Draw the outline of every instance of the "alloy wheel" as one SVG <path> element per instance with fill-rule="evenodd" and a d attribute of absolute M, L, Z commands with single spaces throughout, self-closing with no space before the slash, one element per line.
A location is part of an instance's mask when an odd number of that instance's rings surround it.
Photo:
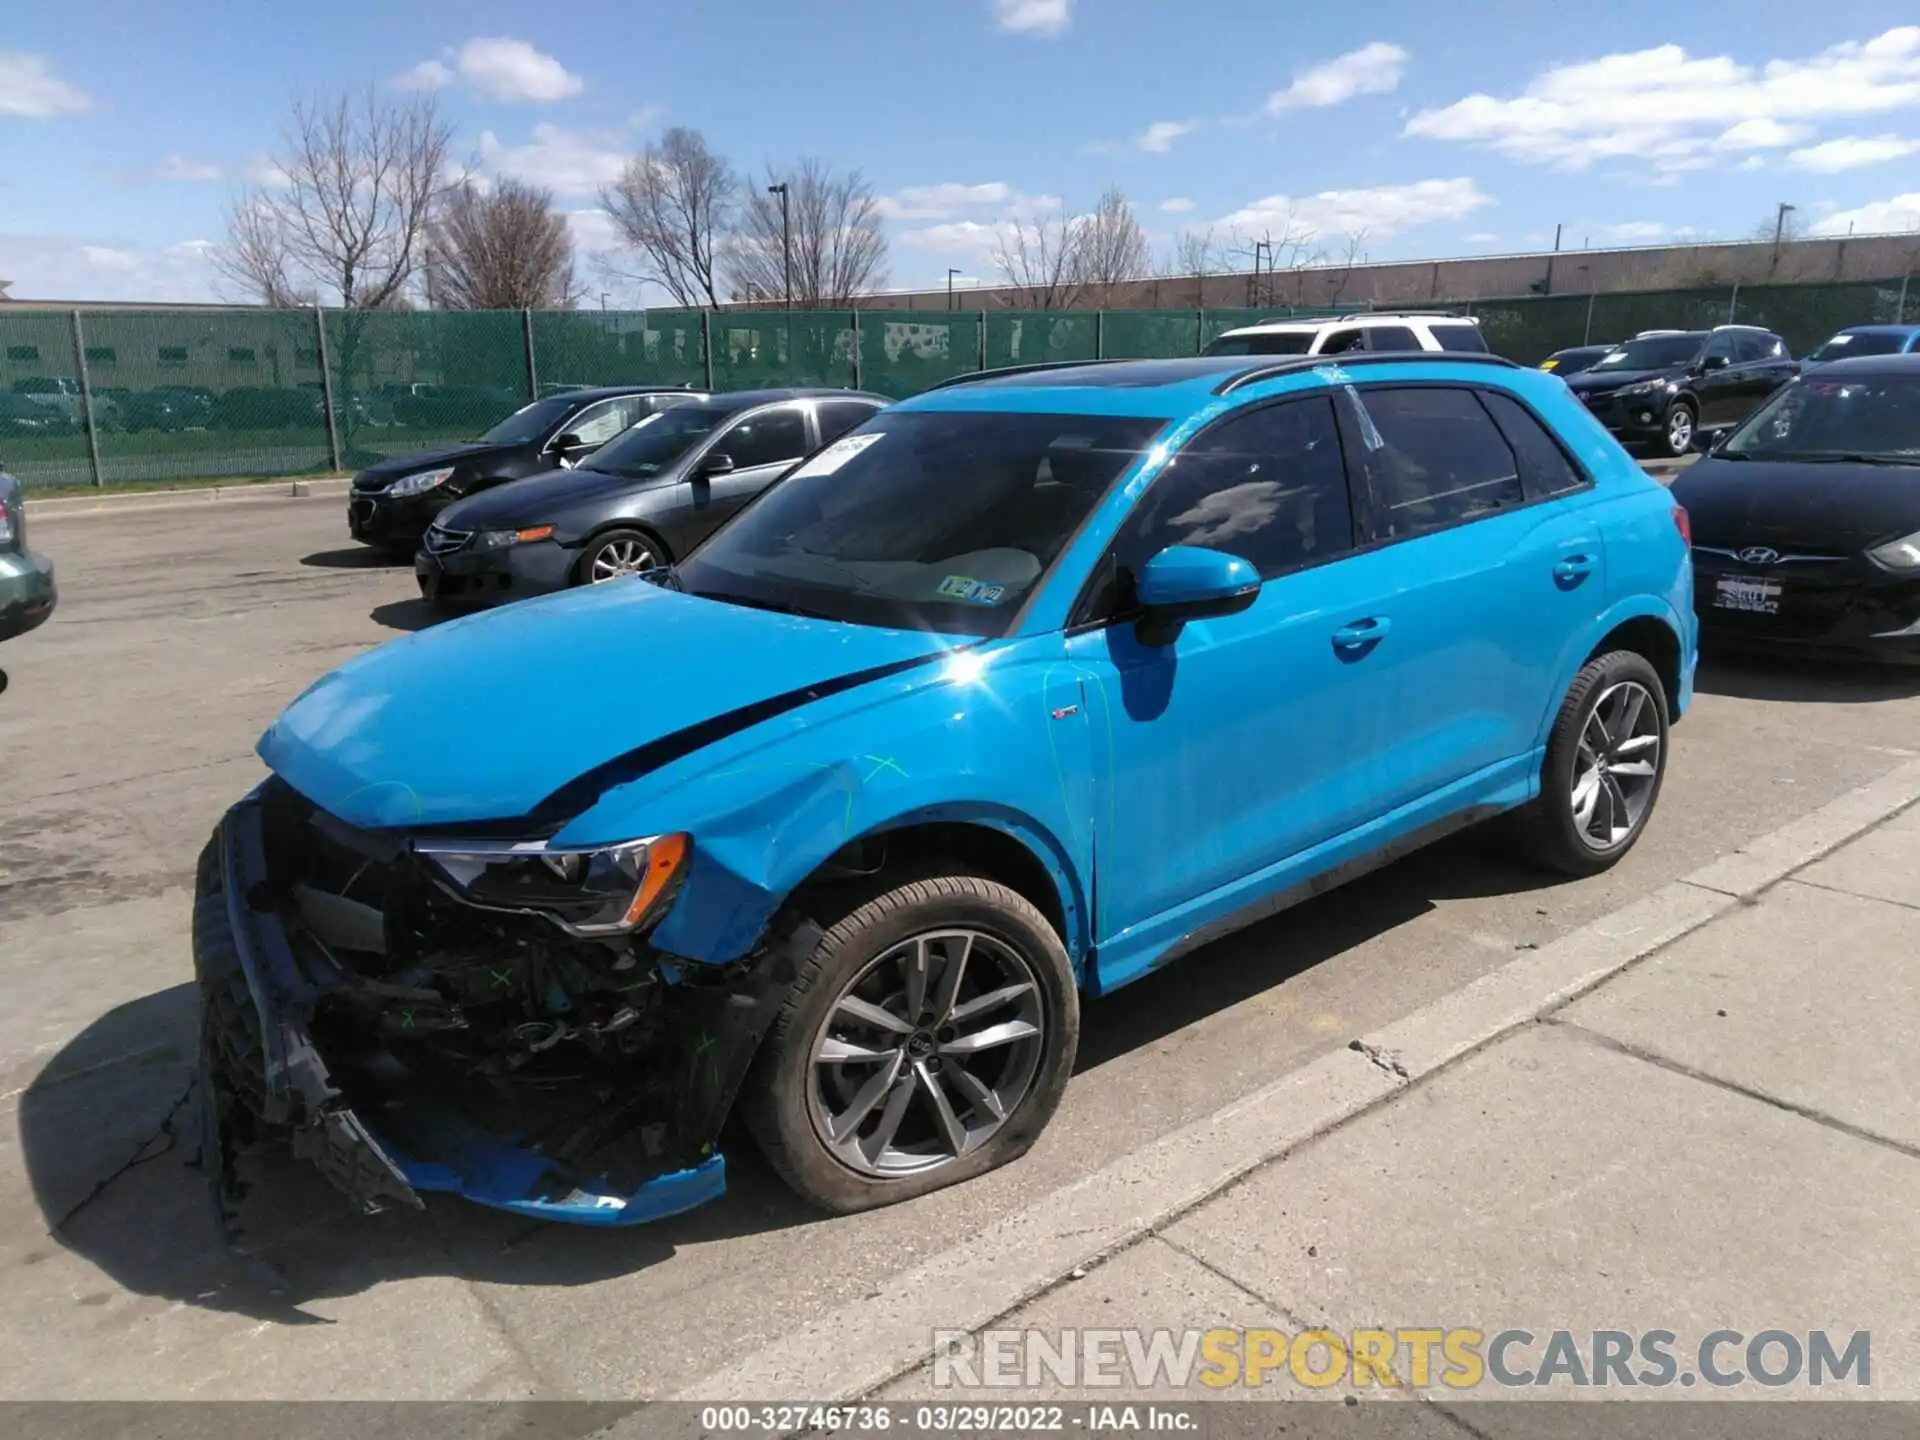
<path fill-rule="evenodd" d="M 1649 811 L 1662 764 L 1662 739 L 1658 704 L 1643 684 L 1628 679 L 1605 689 L 1588 715 L 1578 743 L 1569 798 L 1575 829 L 1589 849 L 1603 853 L 1619 848 L 1633 837 Z"/>
<path fill-rule="evenodd" d="M 1036 975 L 1028 961 L 1006 942 L 976 929 L 940 929 L 918 934 L 886 950 L 844 987 L 813 1039 L 808 1074 L 808 1108 L 818 1139 L 840 1163 L 863 1175 L 890 1178 L 922 1173 L 974 1153 L 1000 1131 L 1030 1092 L 1045 1049 L 1047 1017 Z"/>
<path fill-rule="evenodd" d="M 1695 425 L 1691 410 L 1684 405 L 1675 405 L 1669 413 L 1667 425 L 1667 437 L 1669 449 L 1677 456 L 1689 452 L 1693 444 Z"/>
<path fill-rule="evenodd" d="M 639 573 L 656 567 L 656 559 L 650 548 L 642 541 L 630 539 L 616 539 L 606 543 L 595 553 L 589 566 L 589 583 L 599 583 Z"/>

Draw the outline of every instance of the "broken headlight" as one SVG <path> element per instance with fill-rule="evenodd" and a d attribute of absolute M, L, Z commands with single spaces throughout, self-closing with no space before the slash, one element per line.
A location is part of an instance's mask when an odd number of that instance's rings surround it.
<path fill-rule="evenodd" d="M 414 851 L 436 870 L 443 882 L 461 898 L 481 908 L 539 914 L 579 937 L 615 936 L 635 931 L 659 918 L 673 900 L 685 870 L 691 842 L 686 834 L 674 833 L 610 846 L 579 848 L 555 846 L 541 841 L 501 842 L 425 839 L 414 842 Z"/>

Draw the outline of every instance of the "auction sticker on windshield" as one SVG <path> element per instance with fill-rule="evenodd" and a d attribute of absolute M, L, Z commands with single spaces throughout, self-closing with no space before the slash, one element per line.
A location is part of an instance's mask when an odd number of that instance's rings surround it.
<path fill-rule="evenodd" d="M 863 451 L 884 438 L 884 433 L 871 433 L 845 437 L 835 442 L 793 473 L 793 478 L 832 474 Z"/>
<path fill-rule="evenodd" d="M 1779 612 L 1782 587 L 1779 581 L 1731 576 L 1721 576 L 1716 583 L 1715 606 L 1719 608 L 1761 614 L 1775 614 Z"/>
<path fill-rule="evenodd" d="M 988 605 L 997 604 L 1005 594 L 1005 586 L 958 575 L 950 575 L 943 578 L 938 587 L 937 593 L 942 597 L 958 599 L 971 603 Z"/>

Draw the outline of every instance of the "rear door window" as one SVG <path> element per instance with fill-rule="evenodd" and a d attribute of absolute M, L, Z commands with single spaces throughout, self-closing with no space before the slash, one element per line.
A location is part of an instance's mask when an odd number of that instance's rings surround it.
<path fill-rule="evenodd" d="M 1500 391 L 1482 390 L 1477 393 L 1515 454 L 1529 498 L 1540 498 L 1566 493 L 1583 488 L 1589 483 L 1544 425 L 1518 401 Z"/>
<path fill-rule="evenodd" d="M 1375 351 L 1419 351 L 1424 349 L 1418 337 L 1412 329 L 1402 326 L 1372 326 L 1366 331 L 1369 350 Z"/>
<path fill-rule="evenodd" d="M 1478 325 L 1462 324 L 1431 324 L 1428 329 L 1442 350 L 1459 353 L 1488 353 L 1488 347 Z"/>
<path fill-rule="evenodd" d="M 853 401 L 824 401 L 817 406 L 820 443 L 824 445 L 853 429 L 878 413 L 878 407 L 868 403 Z"/>
<path fill-rule="evenodd" d="M 1346 328 L 1329 332 L 1315 353 L 1322 354 L 1335 354 L 1365 348 L 1365 331 L 1358 328 Z"/>
<path fill-rule="evenodd" d="M 1369 538 L 1376 541 L 1402 538 L 1487 516 L 1525 503 L 1527 498 L 1515 452 L 1471 389 L 1444 387 L 1369 387 L 1352 392 L 1362 439 L 1362 464 L 1370 499 Z"/>

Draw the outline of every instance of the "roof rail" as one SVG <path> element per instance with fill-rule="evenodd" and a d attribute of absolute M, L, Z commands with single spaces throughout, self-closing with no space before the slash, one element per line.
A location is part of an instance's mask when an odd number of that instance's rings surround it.
<path fill-rule="evenodd" d="M 1298 356 L 1262 365 L 1231 375 L 1214 388 L 1214 395 L 1225 395 L 1249 385 L 1324 366 L 1344 368 L 1383 363 L 1403 363 L 1416 360 L 1453 362 L 1502 368 L 1522 369 L 1517 363 L 1503 357 L 1483 353 L 1413 350 L 1393 352 L 1341 352 L 1334 355 Z"/>
<path fill-rule="evenodd" d="M 926 388 L 929 390 L 938 390 L 997 378 L 1056 370 L 1122 363 L 1115 359 L 1096 359 L 1092 360 L 1067 360 L 1000 367 L 971 372 L 945 379 Z"/>

